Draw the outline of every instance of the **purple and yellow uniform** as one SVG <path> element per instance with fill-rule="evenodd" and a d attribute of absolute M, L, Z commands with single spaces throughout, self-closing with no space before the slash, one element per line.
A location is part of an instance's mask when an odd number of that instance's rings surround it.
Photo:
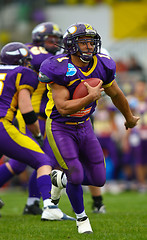
<path fill-rule="evenodd" d="M 60 165 L 66 173 L 68 178 L 68 181 L 74 184 L 78 184 L 98 186 L 103 186 L 106 179 L 106 172 L 103 153 L 100 145 L 95 135 L 89 118 L 95 110 L 96 103 L 95 101 L 76 113 L 63 117 L 57 110 L 52 98 L 51 90 L 49 84 L 53 82 L 66 87 L 69 91 L 70 95 L 70 99 L 72 99 L 73 93 L 78 84 L 83 80 L 90 78 L 100 78 L 103 82 L 103 87 L 105 88 L 111 86 L 113 81 L 115 78 L 115 63 L 110 57 L 102 54 L 98 54 L 93 57 L 93 64 L 89 67 L 80 69 L 72 63 L 69 55 L 63 54 L 48 59 L 43 62 L 40 68 L 39 79 L 40 81 L 48 84 L 48 90 L 49 88 L 48 96 L 49 100 L 46 109 L 46 115 L 48 116 L 47 123 L 47 134 L 50 145 Z"/>
<path fill-rule="evenodd" d="M 21 89 L 28 89 L 32 93 L 37 87 L 38 82 L 37 79 L 37 75 L 35 72 L 28 68 L 20 66 L 14 66 L 0 65 L 0 133 L 1 131 L 0 140 L 0 153 L 1 153 L 9 157 L 15 158 L 17 160 L 31 166 L 35 169 L 37 169 L 42 166 L 46 164 L 46 165 L 50 165 L 50 160 L 47 155 L 43 152 L 39 146 L 29 135 L 23 134 L 13 125 L 13 121 L 18 107 L 18 94 Z"/>
<path fill-rule="evenodd" d="M 37 115 L 39 122 L 41 133 L 44 137 L 44 141 L 42 149 L 52 160 L 51 166 L 53 166 L 57 165 L 57 163 L 52 151 L 48 143 L 47 137 L 46 136 L 45 125 L 46 119 L 45 108 L 48 101 L 46 85 L 39 82 L 37 77 L 36 81 L 37 83 L 37 87 L 32 94 L 31 100 L 32 104 L 34 110 Z M 25 45 L 30 49 L 32 56 L 31 64 L 37 73 L 38 73 L 41 63 L 47 58 L 53 55 L 45 50 L 43 47 L 34 45 L 33 43 L 29 43 Z M 25 170 L 27 164 L 23 164 L 13 159 L 9 159 L 9 163 L 16 174 L 18 174 Z M 29 131 L 26 126 L 22 116 L 19 110 L 18 111 L 16 117 L 20 131 L 25 134 L 29 134 Z"/>
<path fill-rule="evenodd" d="M 34 92 L 32 96 L 32 102 L 33 108 L 35 112 L 41 118 L 42 116 L 45 120 L 46 119 L 45 110 L 46 105 L 48 101 L 47 94 L 47 90 L 46 85 L 42 84 L 38 81 L 38 85 L 36 90 Z M 46 51 L 44 47 L 34 45 L 33 43 L 30 43 L 25 45 L 30 49 L 32 56 L 31 64 L 36 72 L 38 73 L 39 71 L 40 66 L 43 61 L 48 58 L 54 55 L 52 54 L 47 51 Z"/>

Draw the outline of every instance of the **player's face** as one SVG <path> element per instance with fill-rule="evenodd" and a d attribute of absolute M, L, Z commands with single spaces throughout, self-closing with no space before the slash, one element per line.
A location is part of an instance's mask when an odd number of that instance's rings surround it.
<path fill-rule="evenodd" d="M 82 52 L 83 52 L 89 55 L 93 55 L 92 54 L 94 50 L 95 44 L 94 46 L 95 42 L 94 44 L 94 39 L 92 37 L 84 36 L 82 38 L 81 36 L 78 40 L 78 45 Z"/>
<path fill-rule="evenodd" d="M 91 60 L 93 56 L 93 54 L 95 47 L 95 41 L 93 37 L 89 36 L 82 36 L 84 37 L 79 37 L 79 38 L 76 42 L 78 45 L 78 52 L 77 50 L 76 54 L 72 54 L 71 57 L 72 61 L 76 66 L 83 67 L 87 65 L 88 65 L 88 64 Z"/>
<path fill-rule="evenodd" d="M 57 47 L 56 44 L 59 44 L 59 38 L 56 36 L 48 36 L 48 37 L 44 42 L 44 47 L 48 50 L 50 51 L 52 49 L 58 49 L 58 45 Z"/>

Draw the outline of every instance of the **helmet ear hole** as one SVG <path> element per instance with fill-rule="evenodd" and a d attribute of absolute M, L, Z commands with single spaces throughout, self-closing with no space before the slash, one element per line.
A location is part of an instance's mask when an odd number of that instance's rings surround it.
<path fill-rule="evenodd" d="M 72 42 L 72 40 L 68 39 L 67 41 L 67 45 L 70 46 L 71 46 Z"/>
<path fill-rule="evenodd" d="M 23 64 L 23 60 L 21 58 L 19 61 L 20 66 L 21 65 Z"/>

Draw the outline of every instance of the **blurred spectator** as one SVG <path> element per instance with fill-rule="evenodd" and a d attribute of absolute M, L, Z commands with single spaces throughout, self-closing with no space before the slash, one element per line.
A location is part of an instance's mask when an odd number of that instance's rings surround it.
<path fill-rule="evenodd" d="M 122 72 L 126 72 L 128 69 L 126 63 L 125 63 L 120 59 L 116 61 L 116 72 L 120 72 L 118 73 Z"/>
<path fill-rule="evenodd" d="M 128 71 L 133 71 L 131 72 L 135 71 L 138 71 L 143 72 L 143 68 L 141 64 L 139 63 L 135 57 L 136 56 L 131 55 L 133 56 L 130 56 L 128 64 Z"/>
<path fill-rule="evenodd" d="M 108 97 L 105 96 L 99 100 L 99 103 L 95 112 L 93 116 L 94 116 L 94 127 L 95 133 L 97 136 L 104 152 L 104 153 L 106 160 L 106 165 L 107 163 L 107 157 L 109 160 L 109 167 L 111 162 L 111 173 L 109 171 L 109 177 L 107 176 L 108 177 L 107 180 L 113 180 L 111 179 L 110 178 L 110 174 L 111 176 L 111 178 L 116 179 L 118 175 L 118 172 L 117 172 L 119 164 L 118 160 L 117 145 L 116 143 L 117 139 L 117 127 L 115 123 L 115 118 L 116 108 L 113 106 L 112 105 L 108 98 Z"/>
<path fill-rule="evenodd" d="M 147 124 L 147 84 L 143 81 L 137 81 L 134 87 L 134 92 L 130 97 L 129 95 L 128 100 L 133 112 L 138 112 L 136 113 L 140 115 L 140 120 L 138 126 L 137 126 L 133 129 L 129 129 L 125 134 L 122 143 L 122 148 L 124 152 L 123 159 L 124 166 L 124 170 L 126 174 L 128 180 L 133 180 L 131 179 L 136 178 L 137 182 L 137 187 L 139 192 L 146 192 L 147 190 L 147 184 L 146 180 L 147 174 Z"/>

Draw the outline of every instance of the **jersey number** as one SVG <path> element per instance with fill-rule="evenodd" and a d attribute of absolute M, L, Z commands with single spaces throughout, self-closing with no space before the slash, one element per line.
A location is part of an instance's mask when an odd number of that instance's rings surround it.
<path fill-rule="evenodd" d="M 4 85 L 4 81 L 6 77 L 7 74 L 5 73 L 0 73 L 0 96 L 2 93 Z"/>
<path fill-rule="evenodd" d="M 33 47 L 29 50 L 33 53 L 31 54 L 38 55 L 42 53 L 43 54 L 48 54 L 48 53 L 45 48 L 44 48 L 40 46 L 39 47 L 35 46 Z"/>

